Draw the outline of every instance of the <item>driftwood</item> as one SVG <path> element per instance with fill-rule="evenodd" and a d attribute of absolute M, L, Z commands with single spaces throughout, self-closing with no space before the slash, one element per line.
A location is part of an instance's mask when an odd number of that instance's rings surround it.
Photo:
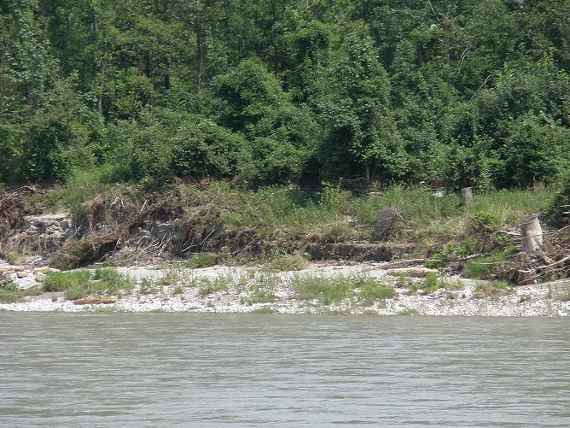
<path fill-rule="evenodd" d="M 110 297 L 98 296 L 88 296 L 88 297 L 76 300 L 73 303 L 76 305 L 86 305 L 107 304 L 113 304 L 117 300 Z"/>
<path fill-rule="evenodd" d="M 412 267 L 421 267 L 426 261 L 425 257 L 420 259 L 401 260 L 399 261 L 391 262 L 381 266 L 382 269 L 392 269 Z"/>
<path fill-rule="evenodd" d="M 423 278 L 429 275 L 429 274 L 438 273 L 438 269 L 431 269 L 423 267 L 409 267 L 407 268 L 386 269 L 385 273 L 390 276 L 403 276 L 415 278 Z"/>

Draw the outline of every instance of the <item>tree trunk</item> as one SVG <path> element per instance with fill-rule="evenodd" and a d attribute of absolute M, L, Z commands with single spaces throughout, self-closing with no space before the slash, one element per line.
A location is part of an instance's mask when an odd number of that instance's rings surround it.
<path fill-rule="evenodd" d="M 196 0 L 194 5 L 195 11 L 195 22 L 196 44 L 196 54 L 198 63 L 197 78 L 197 82 L 198 90 L 201 90 L 206 67 L 207 51 L 207 39 L 206 28 L 204 28 L 203 6 L 199 0 Z"/>
<path fill-rule="evenodd" d="M 530 257 L 540 255 L 538 256 L 543 256 L 543 232 L 537 215 L 531 215 L 524 220 L 520 227 L 521 229 L 522 251 L 527 253 Z"/>

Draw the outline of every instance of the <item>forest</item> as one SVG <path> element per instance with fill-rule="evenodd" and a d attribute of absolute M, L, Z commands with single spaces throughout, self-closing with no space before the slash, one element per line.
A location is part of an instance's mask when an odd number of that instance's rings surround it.
<path fill-rule="evenodd" d="M 342 178 L 364 178 L 384 185 L 439 180 L 451 187 L 469 185 L 481 190 L 530 187 L 537 182 L 548 183 L 558 179 L 570 165 L 570 0 L 167 0 L 0 0 L 0 184 L 62 183 L 79 174 L 104 183 L 140 183 L 152 187 L 175 180 L 228 179 L 250 187 L 305 182 L 335 182 Z"/>

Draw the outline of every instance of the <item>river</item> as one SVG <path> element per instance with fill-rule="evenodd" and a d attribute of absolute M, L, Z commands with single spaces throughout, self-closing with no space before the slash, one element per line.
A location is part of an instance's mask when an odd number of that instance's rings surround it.
<path fill-rule="evenodd" d="M 391 427 L 570 427 L 570 319 L 511 319 L 395 317 L 169 314 L 42 314 L 0 313 L 0 427 L 190 426 L 195 427 L 255 427 L 260 426 L 299 427 L 368 426 Z"/>

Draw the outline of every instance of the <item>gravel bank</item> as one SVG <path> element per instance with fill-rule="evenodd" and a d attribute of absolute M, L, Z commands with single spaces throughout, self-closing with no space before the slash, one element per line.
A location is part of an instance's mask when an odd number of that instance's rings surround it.
<path fill-rule="evenodd" d="M 301 271 L 276 273 L 248 267 L 227 267 L 221 266 L 203 269 L 175 269 L 132 267 L 118 269 L 133 279 L 136 285 L 133 291 L 117 297 L 114 303 L 78 305 L 64 299 L 62 293 L 52 293 L 27 298 L 22 303 L 0 304 L 0 310 L 30 312 L 83 312 L 107 311 L 112 312 L 230 312 L 234 313 L 269 312 L 288 314 L 318 314 L 330 312 L 339 312 L 351 314 L 373 314 L 384 315 L 413 314 L 431 316 L 543 317 L 570 316 L 570 302 L 561 302 L 557 295 L 569 289 L 568 281 L 555 283 L 517 287 L 500 296 L 486 298 L 476 297 L 476 289 L 483 282 L 456 278 L 450 280 L 461 282 L 461 287 L 453 290 L 440 289 L 427 296 L 406 287 L 398 287 L 398 278 L 407 272 L 383 269 L 383 263 L 346 265 L 326 264 L 315 264 Z M 364 276 L 378 279 L 395 286 L 395 294 L 393 298 L 377 301 L 371 304 L 363 304 L 351 299 L 346 299 L 338 304 L 325 306 L 317 300 L 298 300 L 291 281 L 296 277 L 315 277 L 330 278 Z M 252 297 L 255 291 L 253 284 L 271 281 L 273 299 L 268 302 L 257 302 Z M 212 281 L 221 280 L 225 285 L 224 289 L 204 294 L 196 284 L 204 279 Z M 24 275 L 20 272 L 14 278 L 28 288 L 35 278 L 41 282 L 41 274 Z M 420 276 L 429 270 L 415 268 L 410 273 L 414 276 Z"/>

